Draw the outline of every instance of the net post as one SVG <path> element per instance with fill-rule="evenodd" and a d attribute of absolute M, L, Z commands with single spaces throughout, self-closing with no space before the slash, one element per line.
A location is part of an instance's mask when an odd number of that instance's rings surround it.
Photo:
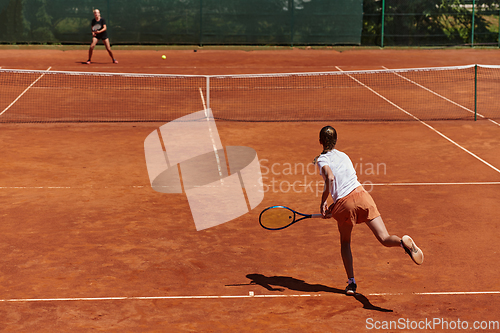
<path fill-rule="evenodd" d="M 385 0 L 382 0 L 382 9 L 381 26 L 381 46 L 383 49 L 384 45 L 384 35 L 385 17 Z"/>
<path fill-rule="evenodd" d="M 474 121 L 477 121 L 477 70 L 478 66 L 476 63 L 475 67 L 475 71 L 474 86 Z"/>

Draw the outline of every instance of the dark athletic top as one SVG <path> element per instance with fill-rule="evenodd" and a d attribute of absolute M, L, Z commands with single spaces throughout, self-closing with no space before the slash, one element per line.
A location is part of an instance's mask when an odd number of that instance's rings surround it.
<path fill-rule="evenodd" d="M 92 27 L 97 24 L 101 24 L 101 30 L 103 26 L 107 24 L 106 23 L 105 19 L 101 17 L 102 18 L 98 21 L 96 21 L 95 17 L 92 21 L 91 25 Z M 103 40 L 108 39 L 107 32 L 108 31 L 104 31 L 104 32 L 97 34 L 96 34 L 95 38 Z"/>

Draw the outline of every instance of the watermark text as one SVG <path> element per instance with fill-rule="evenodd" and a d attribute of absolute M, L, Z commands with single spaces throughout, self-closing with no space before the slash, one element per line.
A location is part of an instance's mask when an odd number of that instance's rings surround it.
<path fill-rule="evenodd" d="M 366 329 L 371 330 L 500 330 L 500 321 L 468 321 L 459 319 L 453 320 L 442 318 L 433 318 L 431 319 L 427 318 L 420 320 L 413 320 L 406 318 L 399 318 L 398 320 L 386 321 L 379 321 L 372 318 L 367 318 L 365 324 Z"/>

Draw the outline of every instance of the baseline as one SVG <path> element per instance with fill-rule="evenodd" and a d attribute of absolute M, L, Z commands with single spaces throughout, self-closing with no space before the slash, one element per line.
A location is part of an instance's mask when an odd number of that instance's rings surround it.
<path fill-rule="evenodd" d="M 435 186 L 458 185 L 500 185 L 500 181 L 493 181 L 489 182 L 424 182 L 395 183 L 368 183 L 364 185 L 377 186 Z M 98 189 L 121 188 L 144 188 L 150 186 L 144 185 L 126 185 L 120 186 L 104 186 L 100 187 L 92 186 L 0 186 L 0 190 L 17 189 L 83 189 Z M 299 184 L 295 186 L 304 187 L 309 186 L 304 184 Z"/>
<path fill-rule="evenodd" d="M 322 297 L 333 294 L 291 294 L 287 295 L 279 294 L 274 295 L 268 294 L 257 295 L 253 292 L 250 291 L 248 295 L 206 295 L 184 296 L 157 296 L 117 297 L 87 297 L 65 298 L 52 298 L 0 299 L 0 303 L 22 303 L 45 302 L 57 302 L 100 301 L 149 300 L 174 300 L 217 299 L 234 299 L 257 298 L 290 298 L 313 297 Z M 369 293 L 368 296 L 395 296 L 408 295 L 431 296 L 454 295 L 492 295 L 500 294 L 500 291 L 452 291 L 450 292 L 417 292 L 408 294 L 406 293 Z M 342 295 L 344 294 L 339 294 L 333 293 L 336 295 Z"/>

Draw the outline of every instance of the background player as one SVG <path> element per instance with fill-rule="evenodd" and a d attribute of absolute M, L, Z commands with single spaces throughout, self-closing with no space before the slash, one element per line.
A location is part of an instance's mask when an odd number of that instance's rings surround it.
<path fill-rule="evenodd" d="M 94 9 L 94 18 L 91 23 L 92 29 L 92 42 L 89 49 L 88 56 L 87 64 L 90 64 L 94 48 L 100 39 L 102 39 L 107 51 L 111 58 L 114 64 L 119 62 L 114 59 L 111 49 L 109 39 L 107 35 L 107 28 L 105 19 L 101 17 L 99 9 Z"/>

